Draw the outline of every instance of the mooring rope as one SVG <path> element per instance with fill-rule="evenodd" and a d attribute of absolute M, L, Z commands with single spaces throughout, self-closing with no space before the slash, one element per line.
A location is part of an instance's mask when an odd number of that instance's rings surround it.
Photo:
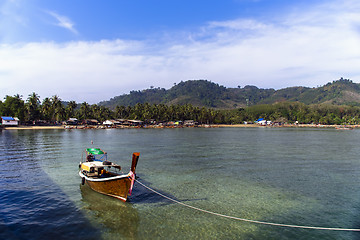
<path fill-rule="evenodd" d="M 342 231 L 360 231 L 360 229 L 341 228 L 325 227 L 305 226 L 297 225 L 285 224 L 268 222 L 253 220 L 230 216 L 206 210 L 186 204 L 171 198 L 149 187 L 137 180 L 134 180 L 138 183 L 147 189 L 157 194 L 158 195 L 171 201 L 186 207 L 202 212 L 210 214 L 221 217 L 237 220 L 247 222 L 260 224 L 267 225 L 285 227 L 291 228 L 310 229 L 321 230 Z"/>

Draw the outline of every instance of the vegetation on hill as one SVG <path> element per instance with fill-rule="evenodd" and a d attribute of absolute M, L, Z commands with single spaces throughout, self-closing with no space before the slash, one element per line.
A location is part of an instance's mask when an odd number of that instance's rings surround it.
<path fill-rule="evenodd" d="M 133 106 L 137 103 L 163 104 L 170 105 L 180 105 L 189 104 L 200 107 L 218 108 L 226 109 L 235 108 L 239 106 L 245 106 L 250 103 L 255 104 L 261 100 L 270 96 L 275 90 L 271 89 L 260 89 L 254 86 L 246 86 L 243 88 L 227 88 L 218 84 L 205 80 L 191 80 L 183 82 L 182 80 L 179 84 L 176 84 L 168 90 L 161 88 L 153 88 L 140 91 L 131 91 L 130 93 L 115 97 L 107 101 L 100 102 L 99 105 L 106 106 L 113 109 L 118 105 Z"/>
<path fill-rule="evenodd" d="M 181 104 L 179 105 L 189 104 L 200 107 L 220 109 L 232 109 L 240 107 L 254 106 L 260 104 L 272 104 L 285 101 L 296 102 L 300 102 L 306 104 L 319 104 L 324 103 L 340 105 L 355 105 L 360 106 L 360 85 L 352 82 L 351 80 L 341 78 L 341 79 L 317 88 L 301 87 L 291 87 L 278 90 L 270 89 L 263 89 L 248 85 L 242 88 L 227 88 L 206 80 L 191 80 L 180 83 L 167 90 L 163 88 L 153 88 L 140 91 L 131 91 L 130 94 L 124 94 L 98 104 L 113 109 L 118 105 L 129 106 L 133 106 L 138 103 L 163 104 L 168 105 Z"/>
<path fill-rule="evenodd" d="M 96 119 L 101 122 L 107 119 L 136 119 L 145 121 L 150 120 L 161 121 L 194 120 L 200 123 L 233 124 L 241 123 L 245 121 L 252 122 L 261 117 L 271 121 L 288 122 L 332 124 L 360 124 L 360 85 L 355 83 L 350 80 L 341 78 L 341 79 L 317 88 L 293 87 L 278 90 L 270 89 L 260 89 L 254 86 L 249 86 L 234 88 L 227 88 L 205 80 L 194 80 L 179 83 L 168 90 L 157 88 L 153 88 L 141 91 L 133 91 L 129 94 L 113 98 L 109 101 L 91 105 L 85 102 L 79 104 L 74 101 L 64 103 L 58 96 L 47 97 L 40 103 L 40 97 L 35 93 L 30 94 L 25 102 L 19 94 L 5 97 L 4 102 L 0 101 L 0 115 L 18 117 L 22 123 L 31 123 L 41 120 L 54 123 L 66 120 L 74 117 L 80 120 L 91 119 Z"/>
<path fill-rule="evenodd" d="M 112 109 L 119 105 L 128 106 L 133 106 L 138 103 L 142 103 L 175 105 L 179 104 L 180 105 L 188 104 L 189 103 L 196 106 L 203 106 L 214 107 L 221 102 L 221 98 L 226 94 L 226 88 L 217 84 L 210 82 L 206 80 L 189 80 L 191 81 L 181 82 L 170 89 L 166 90 L 163 88 L 152 88 L 140 91 L 131 91 L 130 94 L 126 94 L 110 99 L 110 101 L 106 101 L 99 103 L 99 105 L 106 106 L 112 108 Z"/>
<path fill-rule="evenodd" d="M 0 116 L 7 116 L 18 117 L 22 123 L 32 124 L 38 120 L 42 120 L 51 123 L 57 123 L 74 117 L 79 120 L 92 119 L 96 119 L 101 122 L 107 119 L 136 119 L 146 121 L 154 120 L 159 122 L 193 120 L 200 123 L 213 124 L 239 124 L 245 121 L 252 122 L 259 118 L 263 118 L 273 121 L 292 123 L 298 121 L 299 123 L 330 124 L 360 124 L 360 107 L 356 106 L 325 104 L 315 104 L 307 105 L 303 103 L 286 101 L 272 104 L 261 104 L 233 109 L 223 110 L 194 106 L 190 104 L 176 105 L 138 103 L 133 106 L 116 106 L 114 110 L 96 104 L 90 105 L 85 102 L 78 104 L 74 101 L 70 101 L 65 105 L 58 96 L 48 97 L 41 102 L 39 96 L 35 93 L 31 93 L 25 102 L 19 95 L 11 96 L 6 96 L 4 102 L 0 101 Z"/>

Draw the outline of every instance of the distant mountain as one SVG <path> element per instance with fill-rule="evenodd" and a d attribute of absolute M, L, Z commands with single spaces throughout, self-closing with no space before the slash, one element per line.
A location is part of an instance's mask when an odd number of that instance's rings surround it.
<path fill-rule="evenodd" d="M 301 102 L 307 104 L 319 104 L 324 103 L 324 104 L 347 105 L 356 105 L 360 106 L 360 84 L 354 83 L 350 80 L 341 78 L 339 80 L 327 83 L 326 85 L 317 88 L 299 87 L 292 87 L 278 90 L 269 98 L 263 101 L 263 103 L 273 103 L 283 101 L 296 101 Z"/>
<path fill-rule="evenodd" d="M 100 102 L 99 105 L 105 106 L 113 109 L 116 105 L 128 106 L 132 106 L 137 103 L 164 104 L 168 105 L 175 104 L 183 105 L 186 104 L 191 104 L 195 106 L 223 109 L 228 109 L 241 107 L 260 104 L 269 104 L 286 101 L 295 101 L 307 104 L 317 104 L 324 103 L 342 105 L 340 104 L 351 105 L 356 105 L 360 106 L 360 84 L 354 83 L 351 80 L 342 78 L 317 88 L 301 87 L 291 87 L 278 90 L 270 89 L 262 89 L 255 86 L 249 86 L 234 88 L 227 88 L 218 84 L 205 80 L 189 80 L 178 84 L 167 90 L 163 88 L 153 88 L 140 91 L 131 91 L 130 93 L 115 97 L 107 101 Z"/>

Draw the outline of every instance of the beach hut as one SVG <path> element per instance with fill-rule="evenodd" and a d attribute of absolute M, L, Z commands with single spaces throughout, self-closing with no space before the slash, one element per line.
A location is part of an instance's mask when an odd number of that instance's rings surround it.
<path fill-rule="evenodd" d="M 67 125 L 77 125 L 78 123 L 78 119 L 74 118 L 69 118 L 66 122 Z"/>
<path fill-rule="evenodd" d="M 103 125 L 110 126 L 114 125 L 114 124 L 111 120 L 107 120 L 102 123 Z"/>
<path fill-rule="evenodd" d="M 114 124 L 112 125 L 117 125 L 115 126 L 120 125 L 121 125 L 121 122 L 117 120 L 109 120 Z"/>
<path fill-rule="evenodd" d="M 83 124 L 86 125 L 98 125 L 99 123 L 99 121 L 95 119 L 85 119 L 84 121 L 83 119 Z"/>
<path fill-rule="evenodd" d="M 139 126 L 143 124 L 143 121 L 139 120 L 128 120 L 128 122 L 129 122 L 131 126 Z"/>
<path fill-rule="evenodd" d="M 271 121 L 268 121 L 263 118 L 260 118 L 254 122 L 256 123 L 263 126 L 268 125 L 272 124 L 271 123 Z"/>
<path fill-rule="evenodd" d="M 15 117 L 16 118 L 12 117 L 2 116 L 1 118 L 1 122 L 3 126 L 18 126 L 19 124 L 19 119 Z"/>
<path fill-rule="evenodd" d="M 192 127 L 196 125 L 196 122 L 193 120 L 185 120 L 184 123 L 184 125 L 188 127 Z"/>

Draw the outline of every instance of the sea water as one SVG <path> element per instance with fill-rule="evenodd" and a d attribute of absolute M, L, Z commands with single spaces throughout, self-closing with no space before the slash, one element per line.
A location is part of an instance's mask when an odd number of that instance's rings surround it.
<path fill-rule="evenodd" d="M 332 129 L 292 128 L 186 128 L 182 129 L 32 130 L 4 130 L 0 134 L 0 239 L 221 239 L 360 239 L 360 232 L 305 229 L 266 225 L 225 218 L 183 206 L 161 196 L 136 183 L 128 202 L 124 203 L 116 199 L 97 193 L 82 185 L 77 171 L 82 152 L 86 147 L 99 147 L 108 152 L 109 160 L 121 165 L 125 173 L 130 169 L 132 152 L 141 152 L 136 172 L 140 182 L 162 194 L 179 202 L 209 211 L 239 218 L 284 224 L 336 228 L 360 228 L 360 149 L 359 144 L 360 130 L 344 131 Z"/>

